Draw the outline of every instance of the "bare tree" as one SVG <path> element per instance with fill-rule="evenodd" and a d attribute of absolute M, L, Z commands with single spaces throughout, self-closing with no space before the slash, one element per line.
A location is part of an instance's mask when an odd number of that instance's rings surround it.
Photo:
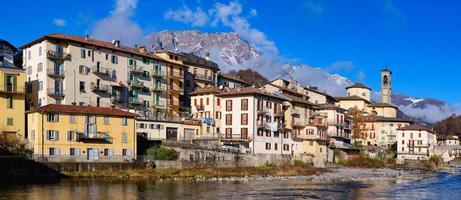
<path fill-rule="evenodd" d="M 355 107 L 353 108 L 351 108 L 348 113 L 352 118 L 353 119 L 352 124 L 352 139 L 356 140 L 357 139 L 366 139 L 367 137 L 365 130 L 365 126 L 366 122 L 367 122 L 366 117 L 362 111 Z"/>

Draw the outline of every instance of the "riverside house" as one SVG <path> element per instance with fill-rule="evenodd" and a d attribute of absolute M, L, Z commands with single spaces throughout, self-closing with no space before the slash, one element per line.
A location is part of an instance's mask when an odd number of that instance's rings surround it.
<path fill-rule="evenodd" d="M 397 162 L 400 163 L 404 162 L 406 160 L 428 160 L 433 154 L 434 147 L 437 143 L 437 139 L 435 133 L 430 129 L 424 126 L 417 124 L 407 126 L 397 129 Z"/>
<path fill-rule="evenodd" d="M 129 161 L 135 158 L 136 154 L 136 145 L 135 114 L 114 108 L 86 106 L 68 105 L 49 104 L 27 112 L 28 136 L 29 143 L 33 151 L 34 158 L 42 160 L 60 162 L 80 162 L 84 161 L 105 162 L 105 161 L 116 162 Z"/>

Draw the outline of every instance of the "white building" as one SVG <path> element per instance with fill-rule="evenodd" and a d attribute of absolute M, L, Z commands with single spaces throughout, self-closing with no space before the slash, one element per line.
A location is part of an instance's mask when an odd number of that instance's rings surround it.
<path fill-rule="evenodd" d="M 397 129 L 397 162 L 403 163 L 406 160 L 428 160 L 433 154 L 434 147 L 437 142 L 436 136 L 432 130 L 428 128 L 418 124 L 413 124 Z"/>

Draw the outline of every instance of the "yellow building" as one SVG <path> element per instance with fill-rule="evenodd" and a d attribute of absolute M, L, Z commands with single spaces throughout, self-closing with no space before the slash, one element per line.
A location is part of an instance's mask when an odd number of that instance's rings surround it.
<path fill-rule="evenodd" d="M 0 132 L 15 134 L 21 139 L 25 138 L 26 136 L 24 129 L 25 129 L 25 118 L 24 114 L 25 108 L 25 102 L 24 91 L 25 75 L 24 70 L 20 68 L 0 66 Z"/>
<path fill-rule="evenodd" d="M 34 158 L 43 158 L 48 161 L 65 162 L 85 162 L 89 161 L 106 162 L 112 162 L 129 161 L 135 158 L 136 154 L 136 145 L 135 114 L 114 108 L 85 106 L 67 105 L 50 104 L 33 110 L 27 111 L 28 134 L 29 143 L 33 148 Z"/>

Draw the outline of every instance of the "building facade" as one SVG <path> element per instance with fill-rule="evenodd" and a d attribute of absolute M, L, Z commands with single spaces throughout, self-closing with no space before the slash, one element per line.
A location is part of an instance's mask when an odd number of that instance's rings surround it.
<path fill-rule="evenodd" d="M 437 143 L 437 139 L 435 133 L 430 129 L 421 125 L 417 124 L 407 126 L 397 129 L 397 162 L 403 163 L 406 160 L 428 160 L 434 153 L 434 148 Z"/>
<path fill-rule="evenodd" d="M 33 150 L 34 158 L 44 161 L 71 162 L 115 162 L 130 161 L 136 158 L 136 137 L 135 114 L 114 108 L 85 106 L 54 104 L 49 104 L 36 109 L 27 111 L 28 136 L 28 140 Z"/>

